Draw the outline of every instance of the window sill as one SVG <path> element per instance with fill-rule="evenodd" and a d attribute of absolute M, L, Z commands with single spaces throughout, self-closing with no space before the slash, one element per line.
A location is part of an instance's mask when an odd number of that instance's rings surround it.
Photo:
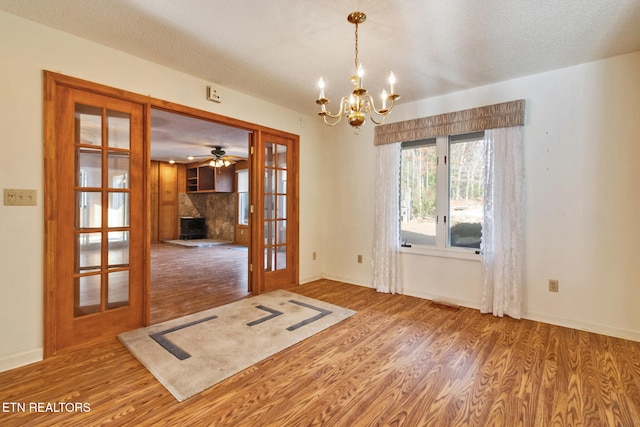
<path fill-rule="evenodd" d="M 415 255 L 457 259 L 480 262 L 481 258 L 481 254 L 476 254 L 475 250 L 449 248 L 443 249 L 430 247 L 419 245 L 414 245 L 411 247 L 400 247 L 400 252 Z"/>

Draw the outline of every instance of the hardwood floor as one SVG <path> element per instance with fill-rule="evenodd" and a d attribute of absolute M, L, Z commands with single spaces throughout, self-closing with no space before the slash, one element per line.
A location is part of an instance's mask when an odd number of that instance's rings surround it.
<path fill-rule="evenodd" d="M 248 296 L 248 264 L 247 260 L 248 252 L 238 246 L 228 245 L 220 245 L 211 247 L 189 248 L 166 244 L 153 244 L 151 250 L 151 323 L 153 324 L 229 303 Z"/>
<path fill-rule="evenodd" d="M 7 402 L 26 402 L 24 413 L 17 410 L 0 412 L 1 426 L 44 425 L 279 426 L 359 426 L 382 425 L 411 426 L 640 426 L 640 343 L 529 321 L 495 317 L 470 309 L 453 310 L 413 297 L 377 293 L 370 289 L 324 279 L 291 289 L 298 293 L 359 311 L 355 316 L 279 353 L 180 404 L 115 339 L 0 374 L 0 400 L 5 410 Z M 85 402 L 90 405 L 88 412 L 29 412 L 29 403 Z"/>

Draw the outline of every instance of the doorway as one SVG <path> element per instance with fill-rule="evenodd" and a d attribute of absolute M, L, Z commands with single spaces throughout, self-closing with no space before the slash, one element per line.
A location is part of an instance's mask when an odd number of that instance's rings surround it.
<path fill-rule="evenodd" d="M 149 173 L 151 166 L 150 152 L 151 110 L 157 109 L 225 125 L 246 131 L 249 151 L 248 168 L 248 271 L 247 280 L 253 294 L 298 285 L 299 236 L 299 180 L 298 176 L 299 136 L 230 118 L 44 70 L 44 194 L 44 358 L 79 345 L 114 337 L 121 332 L 150 324 L 151 188 Z M 201 180 L 197 166 L 195 185 L 216 186 L 217 174 Z M 185 175 L 176 175 L 176 185 L 194 185 L 185 165 Z M 83 127 L 93 139 L 81 136 Z"/>
<path fill-rule="evenodd" d="M 252 136 L 251 131 L 159 108 L 151 108 L 150 156 L 151 166 L 149 179 L 151 192 L 150 323 L 156 323 L 196 312 L 243 298 L 251 294 L 251 282 L 249 278 L 249 250 L 250 246 L 248 205 L 249 195 L 249 147 Z"/>

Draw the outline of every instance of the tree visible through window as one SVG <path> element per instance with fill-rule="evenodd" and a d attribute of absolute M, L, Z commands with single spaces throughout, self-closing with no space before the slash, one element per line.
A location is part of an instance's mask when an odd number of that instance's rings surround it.
<path fill-rule="evenodd" d="M 441 247 L 480 248 L 482 232 L 483 203 L 484 155 L 484 132 L 476 132 L 468 134 L 406 142 L 402 143 L 400 208 L 401 214 L 401 240 L 405 244 Z"/>
<path fill-rule="evenodd" d="M 416 244 L 435 245 L 436 233 L 436 220 L 437 214 L 436 209 L 437 171 L 436 138 L 427 140 L 415 141 L 402 144 L 401 169 L 401 225 L 402 241 Z"/>
<path fill-rule="evenodd" d="M 484 132 L 477 134 L 469 134 L 449 137 L 449 245 L 453 247 L 466 247 L 480 249 L 482 232 L 483 208 L 484 154 Z"/>

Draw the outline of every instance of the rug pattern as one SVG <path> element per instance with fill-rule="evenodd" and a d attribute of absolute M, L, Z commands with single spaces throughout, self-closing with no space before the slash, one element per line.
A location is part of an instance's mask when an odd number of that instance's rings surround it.
<path fill-rule="evenodd" d="M 129 350 L 178 400 L 182 401 L 243 370 L 268 357 L 353 315 L 355 311 L 286 291 L 278 290 L 166 322 L 122 334 L 118 338 Z"/>

